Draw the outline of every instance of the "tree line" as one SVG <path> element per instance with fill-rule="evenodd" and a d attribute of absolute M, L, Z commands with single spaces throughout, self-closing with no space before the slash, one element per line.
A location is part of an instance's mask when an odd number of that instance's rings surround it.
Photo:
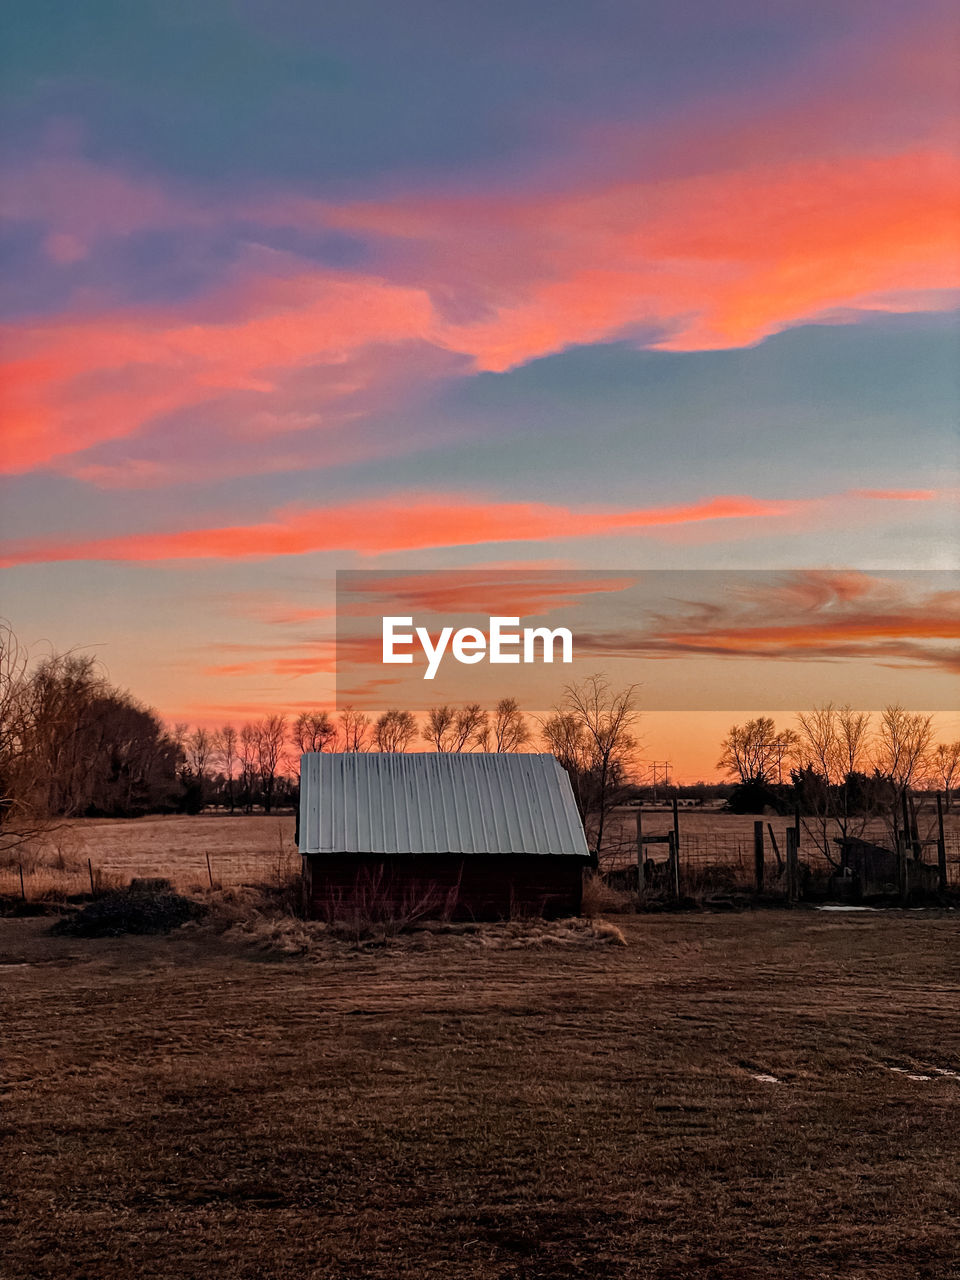
<path fill-rule="evenodd" d="M 771 717 L 760 717 L 732 727 L 723 741 L 717 768 L 737 783 L 727 805 L 740 812 L 758 813 L 769 807 L 782 812 L 800 811 L 808 834 L 827 859 L 840 864 L 838 851 L 852 838 L 861 838 L 875 820 L 882 820 L 895 838 L 902 831 L 918 851 L 920 838 L 916 813 L 916 792 L 942 792 L 946 812 L 950 811 L 954 786 L 960 774 L 960 741 L 948 743 L 935 741 L 933 715 L 910 712 L 897 703 L 886 706 L 877 717 L 850 706 L 829 702 L 796 715 L 794 725 L 779 730 Z"/>
<path fill-rule="evenodd" d="M 584 823 L 600 844 L 610 809 L 624 797 L 636 743 L 632 730 L 637 718 L 634 688 L 615 692 L 601 675 L 568 688 L 552 713 L 532 725 L 515 698 L 504 697 L 489 711 L 478 704 L 432 706 L 421 721 L 407 709 L 389 708 L 374 718 L 351 707 L 305 711 L 291 718 L 274 713 L 238 726 L 228 723 L 214 730 L 180 723 L 169 726 L 131 694 L 110 685 L 94 657 L 80 653 L 49 654 L 33 664 L 9 627 L 0 627 L 0 853 L 42 831 L 50 821 L 87 816 L 132 817 L 161 812 L 196 813 L 212 805 L 234 812 L 270 811 L 297 803 L 300 755 L 312 751 L 405 752 L 420 746 L 437 752 L 546 750 L 554 753 L 569 773 Z"/>
<path fill-rule="evenodd" d="M 50 654 L 33 663 L 8 627 L 0 627 L 0 852 L 55 819 L 85 816 L 130 817 L 159 812 L 197 812 L 212 805 L 234 812 L 268 811 L 296 804 L 300 755 L 311 751 L 406 752 L 419 747 L 439 752 L 544 750 L 553 754 L 567 771 L 591 847 L 600 849 L 617 836 L 610 826 L 611 810 L 638 795 L 638 697 L 636 685 L 616 690 L 602 674 L 567 686 L 554 709 L 540 719 L 527 716 L 515 698 L 501 698 L 490 711 L 477 703 L 433 706 L 420 720 L 409 710 L 393 707 L 374 717 L 353 708 L 309 710 L 290 718 L 277 714 L 213 730 L 184 724 L 165 725 L 155 711 L 109 683 L 94 657 L 81 653 Z M 794 725 L 782 730 L 767 716 L 730 727 L 717 768 L 734 783 L 729 806 L 742 812 L 802 809 L 828 857 L 831 839 L 863 831 L 871 818 L 883 813 L 900 822 L 904 796 L 928 786 L 945 792 L 948 806 L 960 766 L 960 743 L 935 743 L 932 718 L 890 705 L 875 719 L 850 707 L 828 704 L 798 715 Z"/>

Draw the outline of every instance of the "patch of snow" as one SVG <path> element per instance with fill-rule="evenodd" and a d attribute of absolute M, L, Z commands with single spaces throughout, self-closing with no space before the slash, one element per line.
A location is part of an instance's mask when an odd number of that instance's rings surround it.
<path fill-rule="evenodd" d="M 919 1082 L 928 1082 L 932 1080 L 933 1076 L 925 1074 L 913 1073 L 902 1067 L 889 1067 L 891 1071 L 904 1075 L 908 1080 Z"/>
<path fill-rule="evenodd" d="M 876 911 L 880 909 L 868 906 L 848 904 L 821 904 L 815 908 L 820 911 L 841 912 Z"/>
<path fill-rule="evenodd" d="M 776 1077 L 767 1073 L 751 1073 L 751 1078 L 760 1082 L 778 1084 L 782 1082 Z"/>
<path fill-rule="evenodd" d="M 934 1068 L 934 1073 L 938 1076 L 956 1079 L 960 1079 L 960 1072 L 952 1069 L 942 1068 Z"/>

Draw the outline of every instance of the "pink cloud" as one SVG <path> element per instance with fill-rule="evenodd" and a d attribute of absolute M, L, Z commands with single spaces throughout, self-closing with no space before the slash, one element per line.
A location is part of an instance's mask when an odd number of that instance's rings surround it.
<path fill-rule="evenodd" d="M 7 565 L 59 561 L 86 560 L 154 561 L 208 559 L 257 559 L 330 551 L 376 554 L 433 548 L 592 537 L 726 521 L 749 521 L 820 511 L 833 502 L 844 507 L 847 494 L 817 499 L 759 499 L 747 496 L 716 496 L 689 503 L 632 509 L 575 509 L 535 502 L 486 501 L 466 494 L 406 494 L 373 500 L 363 499 L 323 508 L 278 510 L 270 520 L 244 525 L 198 528 L 161 533 L 141 533 L 102 539 L 13 542 L 0 552 L 0 563 Z"/>

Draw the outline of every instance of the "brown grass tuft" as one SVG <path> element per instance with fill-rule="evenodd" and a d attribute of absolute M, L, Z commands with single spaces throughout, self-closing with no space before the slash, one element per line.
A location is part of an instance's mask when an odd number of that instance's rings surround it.
<path fill-rule="evenodd" d="M 592 917 L 607 913 L 618 913 L 635 911 L 637 903 L 636 894 L 615 887 L 607 883 L 603 876 L 594 871 L 585 874 L 583 888 L 582 911 L 586 917 Z"/>

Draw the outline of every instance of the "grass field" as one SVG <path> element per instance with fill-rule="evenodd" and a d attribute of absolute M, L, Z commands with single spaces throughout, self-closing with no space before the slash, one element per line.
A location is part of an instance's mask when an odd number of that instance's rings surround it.
<path fill-rule="evenodd" d="M 154 816 L 137 819 L 84 819 L 60 824 L 27 850 L 24 860 L 26 896 L 39 896 L 45 886 L 58 887 L 69 893 L 89 889 L 88 860 L 103 881 L 125 883 L 133 877 L 166 877 L 183 890 L 207 884 L 210 873 L 221 884 L 276 880 L 301 865 L 294 840 L 295 819 L 289 812 L 277 815 L 240 815 Z M 18 868 L 12 864 L 0 870 L 0 893 L 19 891 Z"/>
<path fill-rule="evenodd" d="M 160 938 L 85 939 L 48 937 L 49 921 L 0 919 L 4 1033 L 2 1275 L 57 1280 L 222 1276 L 236 1280 L 643 1277 L 731 1280 L 946 1280 L 960 1274 L 957 1225 L 960 1156 L 960 922 L 954 913 L 799 911 L 617 918 L 629 946 L 496 950 L 453 936 L 358 953 L 332 948 L 312 961 L 271 959 L 200 929 Z"/>
<path fill-rule="evenodd" d="M 71 894 L 89 888 L 89 862 L 102 883 L 126 883 L 133 877 L 166 876 L 183 890 L 207 884 L 211 874 L 215 882 L 226 885 L 255 881 L 275 881 L 300 867 L 294 840 L 295 823 L 292 814 L 252 815 L 206 813 L 196 816 L 159 816 L 136 819 L 85 819 L 58 825 L 22 855 L 26 896 L 36 898 L 51 889 Z M 680 815 L 682 861 L 691 866 L 714 863 L 739 865 L 748 883 L 752 875 L 753 815 L 740 816 L 711 811 L 683 810 Z M 635 860 L 635 810 L 615 813 L 610 826 L 622 832 L 623 854 L 610 860 L 612 866 Z M 947 818 L 948 856 L 952 884 L 960 877 L 960 814 L 953 812 Z M 0 867 L 0 894 L 19 894 L 19 870 L 15 859 Z M 672 818 L 668 810 L 645 810 L 644 829 L 648 834 L 671 829 Z M 781 853 L 785 852 L 787 817 L 763 818 L 773 829 Z M 932 835 L 930 814 L 923 812 L 922 835 Z M 871 838 L 885 839 L 879 823 Z M 812 849 L 805 847 L 802 856 L 813 858 Z M 768 842 L 767 857 L 772 863 L 774 855 Z M 935 850 L 930 849 L 926 857 L 935 862 Z"/>

